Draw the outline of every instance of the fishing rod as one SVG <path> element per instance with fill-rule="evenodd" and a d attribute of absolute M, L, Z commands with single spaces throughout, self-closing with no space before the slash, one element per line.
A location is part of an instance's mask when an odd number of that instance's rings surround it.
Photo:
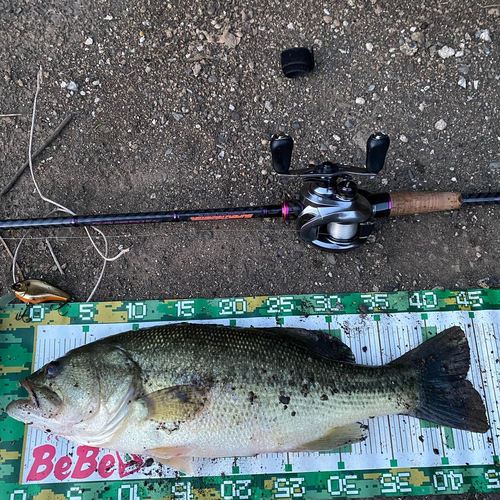
<path fill-rule="evenodd" d="M 28 229 L 36 227 L 59 227 L 157 223 L 166 222 L 246 219 L 255 218 L 282 218 L 286 220 L 296 219 L 300 237 L 305 241 L 323 250 L 333 252 L 343 252 L 357 247 L 364 243 L 372 232 L 377 218 L 452 210 L 468 205 L 500 204 L 500 192 L 490 193 L 463 194 L 454 192 L 394 192 L 372 193 L 358 188 L 354 177 L 373 177 L 381 171 L 384 165 L 390 141 L 386 134 L 379 132 L 369 136 L 366 148 L 366 163 L 364 168 L 349 166 L 327 161 L 304 169 L 290 170 L 293 146 L 293 140 L 289 135 L 282 133 L 273 136 L 270 144 L 273 168 L 282 178 L 299 178 L 305 181 L 297 200 L 285 200 L 282 204 L 244 207 L 100 215 L 73 216 L 9 220 L 0 220 L 0 229 Z"/>

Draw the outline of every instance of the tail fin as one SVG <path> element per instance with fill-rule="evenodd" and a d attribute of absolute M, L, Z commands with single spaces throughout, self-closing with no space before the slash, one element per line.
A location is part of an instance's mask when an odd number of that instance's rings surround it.
<path fill-rule="evenodd" d="M 421 390 L 417 406 L 409 415 L 428 420 L 437 424 L 470 431 L 484 433 L 489 429 L 485 408 L 481 396 L 466 378 L 470 365 L 470 355 L 468 342 L 462 329 L 456 326 L 447 329 L 392 362 L 392 366 L 410 367 L 420 372 Z"/>

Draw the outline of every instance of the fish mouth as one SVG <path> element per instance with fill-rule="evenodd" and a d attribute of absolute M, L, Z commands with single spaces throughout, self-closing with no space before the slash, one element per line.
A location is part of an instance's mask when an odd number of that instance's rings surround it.
<path fill-rule="evenodd" d="M 20 382 L 17 383 L 18 387 L 24 387 L 28 393 L 28 399 L 23 401 L 25 404 L 33 407 L 33 409 L 40 409 L 40 403 L 34 388 L 32 382 L 27 379 L 24 379 Z"/>

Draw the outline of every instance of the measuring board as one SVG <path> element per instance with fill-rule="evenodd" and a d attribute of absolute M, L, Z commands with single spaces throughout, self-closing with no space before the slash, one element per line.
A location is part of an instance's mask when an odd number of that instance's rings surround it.
<path fill-rule="evenodd" d="M 61 311 L 52 311 L 49 305 L 37 304 L 28 312 L 32 322 L 24 323 L 14 318 L 25 305 L 10 305 L 0 311 L 0 499 L 19 500 L 110 499 L 125 500 L 272 499 L 333 498 L 485 492 L 500 492 L 500 397 L 500 290 L 481 290 L 278 296 L 154 301 L 80 303 L 67 304 Z M 378 365 L 387 363 L 449 326 L 458 325 L 466 332 L 471 350 L 471 368 L 468 377 L 485 402 L 491 429 L 487 434 L 479 434 L 442 427 L 409 417 L 387 416 L 369 420 L 369 439 L 329 452 L 265 454 L 254 457 L 231 457 L 214 460 L 194 459 L 195 477 L 185 476 L 144 457 L 76 445 L 56 436 L 27 427 L 7 416 L 4 410 L 10 401 L 26 396 L 16 383 L 33 371 L 75 347 L 122 331 L 181 321 L 262 327 L 278 325 L 322 330 L 338 337 L 350 346 L 359 364 Z"/>

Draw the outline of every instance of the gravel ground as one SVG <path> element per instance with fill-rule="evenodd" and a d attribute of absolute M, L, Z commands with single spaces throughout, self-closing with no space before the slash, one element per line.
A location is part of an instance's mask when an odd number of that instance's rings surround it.
<path fill-rule="evenodd" d="M 374 190 L 496 191 L 500 185 L 500 109 L 499 6 L 482 6 L 473 1 L 456 2 L 389 0 L 325 2 L 265 2 L 258 0 L 209 3 L 148 0 L 107 2 L 10 0 L 0 4 L 0 113 L 21 113 L 20 117 L 0 118 L 0 157 L 3 186 L 26 159 L 32 103 L 38 66 L 43 66 L 43 79 L 33 146 L 39 145 L 71 110 L 77 113 L 68 127 L 35 163 L 35 173 L 44 194 L 81 214 L 128 212 L 280 203 L 297 195 L 300 183 L 277 178 L 270 165 L 269 138 L 280 129 L 290 133 L 295 139 L 293 166 L 300 169 L 312 161 L 328 160 L 363 165 L 368 135 L 381 128 L 393 139 L 384 170 L 373 180 L 361 182 L 362 188 Z M 128 246 L 131 251 L 108 266 L 94 300 L 117 300 L 306 293 L 354 292 L 499 286 L 498 256 L 499 210 L 494 205 L 441 213 L 380 220 L 369 244 L 347 254 L 326 254 L 300 241 L 293 223 L 273 220 L 109 227 L 111 255 Z M 19 264 L 27 277 L 45 279 L 71 292 L 77 300 L 86 300 L 96 281 L 102 263 L 81 228 L 33 231 L 19 253 Z M 0 218 L 37 217 L 51 210 L 37 195 L 27 174 L 2 200 Z M 286 48 L 303 45 L 315 48 L 316 69 L 306 77 L 291 81 L 282 75 L 278 55 Z M 5 292 L 11 282 L 11 260 L 0 247 L 0 277 Z M 66 272 L 59 275 L 45 243 L 47 237 Z M 1 233 L 12 250 L 23 231 Z"/>
<path fill-rule="evenodd" d="M 147 2 L 32 2 L 13 0 L 3 5 L 0 15 L 3 43 L 0 49 L 2 113 L 22 113 L 22 117 L 0 118 L 0 159 L 5 183 L 26 158 L 31 106 L 39 64 L 44 72 L 34 143 L 39 145 L 71 110 L 79 114 L 34 165 L 43 193 L 81 214 L 108 213 L 280 203 L 284 197 L 296 197 L 300 183 L 279 179 L 272 170 L 268 140 L 280 128 L 295 137 L 294 167 L 305 167 L 309 161 L 331 160 L 362 165 L 367 138 L 373 130 L 383 129 L 393 138 L 385 169 L 372 181 L 362 181 L 362 187 L 374 190 L 444 190 L 466 192 L 498 190 L 500 170 L 499 92 L 500 88 L 499 33 L 500 7 L 482 7 L 473 2 L 345 1 L 337 6 L 328 2 L 272 3 L 256 0 L 215 4 Z M 108 227 L 112 255 L 125 246 L 131 251 L 109 266 L 95 298 L 101 300 L 375 291 L 477 287 L 479 282 L 498 286 L 498 208 L 490 206 L 378 221 L 378 231 L 366 246 L 347 254 L 326 254 L 300 241 L 293 222 L 272 220 Z M 25 275 L 48 280 L 68 290 L 79 300 L 85 300 L 99 275 L 100 261 L 82 229 L 35 231 L 18 256 Z M 0 218 L 36 217 L 49 211 L 34 190 L 28 174 L 2 200 Z M 302 45 L 315 48 L 316 70 L 306 77 L 291 81 L 281 74 L 279 56 L 282 49 Z M 5 289 L 11 281 L 10 260 L 2 248 L 0 255 L 0 273 Z M 57 272 L 44 240 L 48 235 L 60 262 L 67 265 L 64 277 Z M 7 239 L 24 233 L 3 233 Z"/>

